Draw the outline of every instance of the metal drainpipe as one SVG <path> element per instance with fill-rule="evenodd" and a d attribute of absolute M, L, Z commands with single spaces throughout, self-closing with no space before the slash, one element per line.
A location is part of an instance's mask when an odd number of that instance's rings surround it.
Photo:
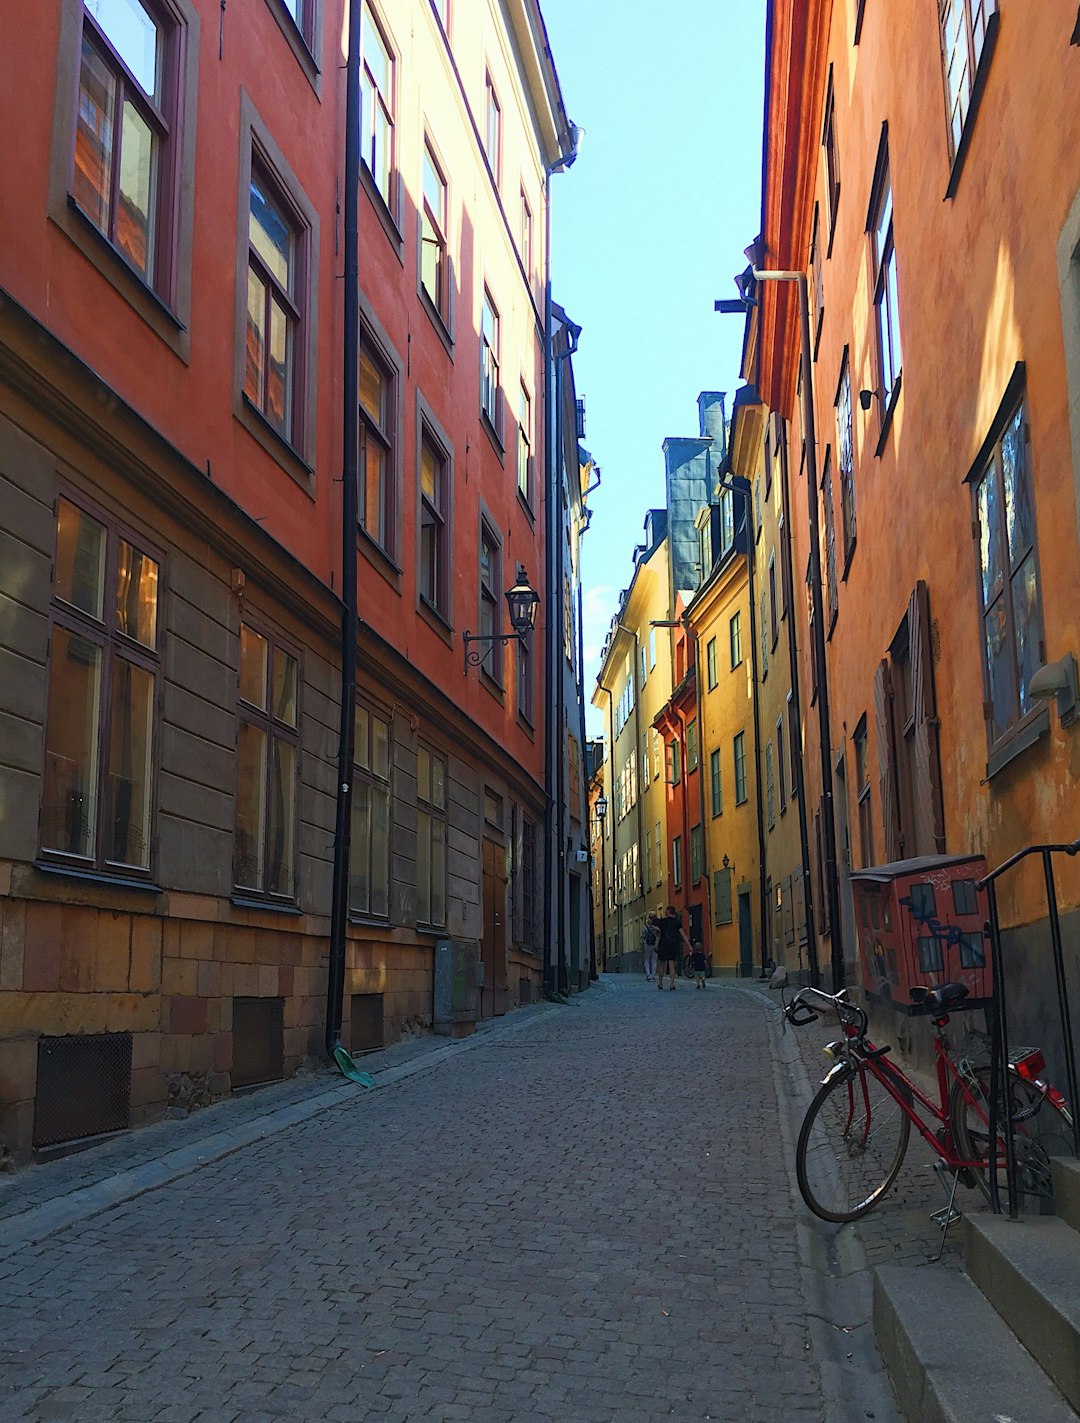
<path fill-rule="evenodd" d="M 748 542 L 747 558 L 750 617 L 752 687 L 752 706 L 755 747 L 754 763 L 756 798 L 756 820 L 759 866 L 759 893 L 761 934 L 761 977 L 766 977 L 766 972 L 769 908 L 767 886 L 764 814 L 762 795 L 760 717 L 759 665 L 756 605 L 756 584 L 754 572 L 756 546 L 751 493 L 747 488 L 744 492 L 746 511 L 745 529 Z"/>
<path fill-rule="evenodd" d="M 634 650 L 631 674 L 635 690 L 634 703 L 634 758 L 639 755 L 641 742 L 640 721 L 640 697 L 637 682 L 640 653 L 640 642 L 638 633 L 618 622 L 617 628 L 633 637 Z M 637 793 L 636 797 L 638 832 L 638 896 L 641 900 L 644 910 L 646 893 L 644 881 L 644 869 L 642 852 L 644 840 L 643 803 L 642 788 L 635 764 L 635 779 L 637 783 Z"/>
<path fill-rule="evenodd" d="M 787 437 L 785 430 L 780 473 L 784 523 L 783 538 L 787 550 L 784 591 L 789 611 L 788 632 L 789 676 L 792 700 L 792 713 L 798 734 L 796 745 L 788 745 L 796 776 L 806 931 L 811 986 L 818 987 L 821 982 L 816 940 L 815 915 L 811 882 L 806 801 L 802 746 L 801 702 L 795 609 Z"/>
<path fill-rule="evenodd" d="M 556 548 L 555 580 L 559 611 L 556 634 L 556 650 L 557 722 L 555 756 L 558 769 L 558 795 L 556 804 L 557 872 L 558 964 L 557 987 L 560 993 L 570 993 L 569 940 L 566 921 L 567 912 L 566 815 L 568 788 L 566 713 L 566 652 L 564 604 L 566 525 L 565 487 L 566 471 L 560 416 L 563 386 L 562 365 L 578 350 L 578 332 L 572 325 L 567 327 L 568 347 L 554 358 L 554 413 L 557 438 L 554 453 Z"/>
<path fill-rule="evenodd" d="M 361 6 L 355 3 L 350 6 L 348 50 L 346 70 L 346 111 L 344 229 L 344 292 L 342 542 L 342 622 L 341 645 L 342 677 L 338 758 L 338 782 L 336 806 L 325 1032 L 325 1046 L 328 1057 L 339 1044 L 343 1006 L 351 840 L 352 779 L 354 758 L 358 620 L 357 575 L 357 498 L 359 418 L 358 399 L 359 280 L 358 225 L 360 167 L 360 54 Z"/>
<path fill-rule="evenodd" d="M 583 606 L 580 573 L 580 546 L 585 528 L 579 534 L 579 564 L 577 586 L 577 680 L 582 777 L 583 781 L 583 813 L 586 844 L 591 846 L 591 828 L 589 820 L 588 795 L 588 786 L 591 778 L 584 775 L 586 752 L 586 721 L 583 691 L 581 683 L 584 665 L 583 654 Z M 593 905 L 595 891 L 591 851 L 588 865 L 589 903 L 590 981 L 594 981 L 598 976 Z"/>

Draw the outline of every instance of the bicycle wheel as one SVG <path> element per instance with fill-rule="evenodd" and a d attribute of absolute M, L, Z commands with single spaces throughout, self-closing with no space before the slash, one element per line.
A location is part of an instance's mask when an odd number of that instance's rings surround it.
<path fill-rule="evenodd" d="M 690 955 L 686 955 L 682 961 L 681 966 L 681 972 L 682 976 L 689 980 L 694 977 L 694 971 Z"/>
<path fill-rule="evenodd" d="M 1052 1156 L 1072 1154 L 1072 1118 L 1067 1108 L 1056 1105 L 1010 1068 L 1009 1077 L 1010 1110 L 1018 1176 L 1019 1208 L 1035 1214 L 1050 1214 L 1053 1210 Z M 983 1169 L 972 1169 L 975 1182 L 989 1202 L 990 1196 L 989 1137 L 990 1069 L 986 1064 L 974 1070 L 976 1083 L 967 1085 L 977 1101 L 967 1101 L 959 1080 L 954 1080 L 950 1091 L 950 1120 L 956 1150 L 962 1158 L 987 1162 Z M 1005 1164 L 1003 1136 L 999 1136 L 997 1175 L 1000 1204 L 1007 1210 L 1009 1202 Z"/>
<path fill-rule="evenodd" d="M 828 1222 L 853 1221 L 871 1209 L 891 1187 L 901 1167 L 908 1144 L 910 1123 L 894 1094 L 866 1067 L 860 1066 L 828 1080 L 815 1095 L 802 1125 L 796 1151 L 796 1174 L 801 1195 L 812 1212 Z M 898 1084 L 895 1090 L 908 1100 L 909 1094 Z"/>

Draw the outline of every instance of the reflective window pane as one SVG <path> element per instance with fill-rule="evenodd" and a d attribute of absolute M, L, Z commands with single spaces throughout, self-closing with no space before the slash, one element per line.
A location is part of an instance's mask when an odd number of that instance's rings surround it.
<path fill-rule="evenodd" d="M 385 788 L 372 787 L 371 872 L 371 913 L 382 916 L 389 914 L 389 864 L 390 850 L 389 827 L 389 793 Z"/>
<path fill-rule="evenodd" d="M 361 514 L 363 526 L 367 533 L 382 546 L 386 546 L 388 535 L 387 510 L 385 491 L 387 456 L 385 449 L 372 437 L 367 439 L 363 470 L 364 482 Z"/>
<path fill-rule="evenodd" d="M 273 690 L 272 713 L 275 718 L 294 728 L 297 723 L 297 698 L 298 664 L 296 659 L 279 649 L 275 649 L 273 663 Z"/>
<path fill-rule="evenodd" d="M 45 765 L 42 810 L 42 848 L 88 857 L 94 856 L 97 812 L 99 711 L 100 705 L 102 651 L 96 644 L 60 626 L 53 627 L 47 719 L 45 734 Z"/>
<path fill-rule="evenodd" d="M 421 486 L 422 492 L 426 497 L 437 509 L 441 507 L 441 495 L 440 462 L 434 450 L 425 440 L 422 444 L 421 451 Z"/>
<path fill-rule="evenodd" d="M 386 394 L 386 380 L 368 352 L 362 347 L 360 351 L 359 366 L 360 403 L 364 410 L 380 428 L 384 427 L 386 412 L 385 404 Z"/>
<path fill-rule="evenodd" d="M 369 713 L 365 707 L 357 705 L 355 715 L 355 736 L 354 761 L 358 765 L 367 769 L 370 765 L 370 755 L 369 742 L 370 736 Z"/>
<path fill-rule="evenodd" d="M 996 739 L 1007 730 L 1013 719 L 1016 699 L 1013 683 L 1012 657 L 1008 638 L 1005 599 L 999 599 L 985 617 L 986 658 L 988 681 L 988 698 L 991 708 L 991 740 Z"/>
<path fill-rule="evenodd" d="M 242 700 L 264 711 L 267 705 L 268 644 L 266 639 L 246 625 L 241 625 L 240 641 L 239 695 Z"/>
<path fill-rule="evenodd" d="M 1032 552 L 1027 558 L 1012 580 L 1013 614 L 1016 642 L 1016 660 L 1020 714 L 1024 715 L 1033 707 L 1027 691 L 1031 678 L 1041 664 L 1040 651 L 1040 622 L 1035 557 Z"/>
<path fill-rule="evenodd" d="M 373 83 L 386 99 L 390 98 L 390 85 L 391 63 L 389 53 L 366 5 L 365 5 L 362 22 L 361 46 L 363 61 Z"/>
<path fill-rule="evenodd" d="M 373 774 L 384 779 L 389 779 L 389 723 L 376 716 L 372 716 L 372 763 L 371 767 Z"/>
<path fill-rule="evenodd" d="M 291 424 L 291 322 L 285 310 L 277 301 L 272 299 L 270 305 L 270 336 L 266 404 L 265 413 L 271 424 L 285 436 L 289 436 Z"/>
<path fill-rule="evenodd" d="M 235 879 L 239 886 L 256 889 L 262 889 L 266 763 L 266 734 L 260 729 L 242 721 L 239 726 L 237 750 L 236 828 L 235 845 Z"/>
<path fill-rule="evenodd" d="M 58 502 L 56 534 L 55 597 L 96 619 L 102 620 L 104 608 L 104 578 L 106 543 L 106 531 L 101 524 L 65 499 L 61 497 Z"/>
<path fill-rule="evenodd" d="M 440 758 L 434 757 L 432 761 L 431 770 L 431 802 L 436 808 L 444 809 L 446 804 L 446 769 L 445 764 Z"/>
<path fill-rule="evenodd" d="M 254 269 L 249 268 L 248 279 L 247 321 L 245 343 L 245 371 L 244 394 L 256 405 L 262 409 L 267 336 L 266 325 L 267 287 Z"/>
<path fill-rule="evenodd" d="M 152 98 L 158 97 L 159 88 L 161 35 L 158 27 L 146 7 L 137 0 L 84 0 L 86 10 L 96 21 L 145 93 Z"/>
<path fill-rule="evenodd" d="M 417 795 L 420 800 L 427 802 L 431 800 L 431 757 L 429 752 L 425 747 L 419 746 L 417 756 Z"/>
<path fill-rule="evenodd" d="M 992 468 L 977 486 L 977 502 L 980 545 L 979 549 L 982 580 L 982 594 L 984 607 L 989 605 L 1000 592 L 1004 578 L 1000 531 L 1001 532 L 997 484 Z"/>
<path fill-rule="evenodd" d="M 112 665 L 112 690 L 108 754 L 105 789 L 105 857 L 112 862 L 142 868 L 149 866 L 150 793 L 152 760 L 152 733 L 154 677 L 148 670 L 115 656 Z"/>
<path fill-rule="evenodd" d="M 350 882 L 350 909 L 355 913 L 365 914 L 370 912 L 370 788 L 365 782 L 358 782 L 353 786 L 351 828 Z"/>
<path fill-rule="evenodd" d="M 148 282 L 152 280 L 154 254 L 152 220 L 155 203 L 156 177 L 156 141 L 149 126 L 133 104 L 126 99 L 123 108 L 118 208 L 116 222 L 116 242 L 121 250 Z"/>
<path fill-rule="evenodd" d="M 117 630 L 149 648 L 155 648 L 159 570 L 157 562 L 133 547 L 125 539 L 120 539 L 117 565 L 116 616 Z"/>
<path fill-rule="evenodd" d="M 267 888 L 272 894 L 291 895 L 293 891 L 293 851 L 295 831 L 295 776 L 296 748 L 289 742 L 274 738 L 272 747 L 267 836 Z"/>
<path fill-rule="evenodd" d="M 72 194 L 80 209 L 105 235 L 109 234 L 116 95 L 116 78 L 97 50 L 84 34 L 82 48 Z"/>
<path fill-rule="evenodd" d="M 252 246 L 268 269 L 284 290 L 291 295 L 294 258 L 294 235 L 287 220 L 268 192 L 267 186 L 261 178 L 253 175 L 250 186 L 250 240 Z"/>
<path fill-rule="evenodd" d="M 1014 568 L 1022 561 L 1034 542 L 1035 533 L 1030 481 L 1026 466 L 1024 432 L 1024 407 L 1020 406 L 1002 440 L 1001 453 L 1010 565 Z"/>

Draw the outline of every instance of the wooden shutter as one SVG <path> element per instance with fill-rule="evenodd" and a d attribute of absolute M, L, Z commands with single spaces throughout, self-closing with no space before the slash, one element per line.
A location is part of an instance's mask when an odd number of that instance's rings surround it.
<path fill-rule="evenodd" d="M 727 925 L 733 923 L 732 912 L 732 893 L 731 872 L 730 868 L 721 868 L 714 873 L 714 914 L 716 926 Z"/>
<path fill-rule="evenodd" d="M 908 613 L 909 648 L 913 723 L 913 790 L 916 854 L 945 853 L 945 841 L 939 743 L 939 721 L 936 714 L 928 589 L 925 581 L 919 580 L 911 596 Z"/>
<path fill-rule="evenodd" d="M 901 845 L 898 791 L 895 758 L 893 706 L 890 666 L 884 658 L 880 663 L 876 674 L 874 691 L 877 735 L 877 749 L 885 855 L 887 863 L 901 858 Z"/>

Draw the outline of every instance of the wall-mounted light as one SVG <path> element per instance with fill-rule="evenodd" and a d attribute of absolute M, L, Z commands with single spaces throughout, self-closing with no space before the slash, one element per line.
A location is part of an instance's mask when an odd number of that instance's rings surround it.
<path fill-rule="evenodd" d="M 487 635 L 476 635 L 467 630 L 463 634 L 463 644 L 465 652 L 465 668 L 481 665 L 494 643 L 505 645 L 514 640 L 524 641 L 533 629 L 540 597 L 529 583 L 526 571 L 522 565 L 518 565 L 515 584 L 505 592 L 512 632 Z M 469 644 L 479 642 L 489 644 L 483 651 L 469 650 Z"/>
<path fill-rule="evenodd" d="M 1031 678 L 1028 687 L 1028 696 L 1034 699 L 1046 701 L 1056 699 L 1061 723 L 1066 726 L 1072 724 L 1080 714 L 1077 704 L 1078 698 L 1077 664 L 1073 653 L 1067 653 L 1057 661 L 1038 668 Z"/>
<path fill-rule="evenodd" d="M 606 797 L 602 795 L 597 798 L 595 805 L 595 809 L 597 817 L 600 821 L 604 821 L 606 817 L 608 808 L 608 802 Z"/>
<path fill-rule="evenodd" d="M 864 412 L 869 411 L 872 405 L 874 398 L 879 393 L 875 390 L 863 388 L 859 393 L 859 400 L 861 408 Z"/>

